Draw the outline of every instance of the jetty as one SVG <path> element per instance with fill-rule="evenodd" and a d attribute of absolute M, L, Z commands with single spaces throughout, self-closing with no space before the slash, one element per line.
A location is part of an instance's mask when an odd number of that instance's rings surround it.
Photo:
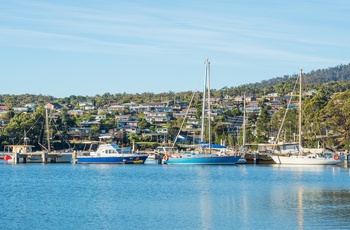
<path fill-rule="evenodd" d="M 19 163 L 71 163 L 72 157 L 72 153 L 64 152 L 59 152 L 37 151 L 32 151 L 33 147 L 36 147 L 32 145 L 23 144 L 25 145 L 6 145 L 5 148 L 4 154 L 6 154 L 7 155 L 3 158 L 6 160 L 10 163 L 18 164 Z"/>

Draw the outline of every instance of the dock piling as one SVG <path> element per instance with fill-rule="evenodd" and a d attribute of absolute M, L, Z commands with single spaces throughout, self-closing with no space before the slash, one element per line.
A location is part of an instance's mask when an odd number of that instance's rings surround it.
<path fill-rule="evenodd" d="M 42 163 L 46 164 L 47 162 L 47 153 L 43 152 L 45 153 L 42 153 L 42 157 L 41 155 L 42 159 Z"/>
<path fill-rule="evenodd" d="M 163 160 L 164 154 L 162 153 L 158 153 L 160 154 L 156 154 L 156 157 L 158 161 L 158 164 L 163 164 Z"/>
<path fill-rule="evenodd" d="M 77 152 L 75 149 L 72 156 L 73 160 L 73 164 L 77 164 Z"/>
<path fill-rule="evenodd" d="M 13 155 L 14 159 L 14 163 L 17 164 L 18 164 L 19 161 L 18 154 L 17 152 L 14 152 L 14 157 Z"/>

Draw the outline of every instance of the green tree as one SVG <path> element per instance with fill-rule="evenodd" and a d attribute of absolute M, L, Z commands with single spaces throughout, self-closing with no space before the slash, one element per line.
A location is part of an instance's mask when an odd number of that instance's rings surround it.
<path fill-rule="evenodd" d="M 139 136 L 135 133 L 131 133 L 128 138 L 129 142 L 131 143 L 133 148 L 132 150 L 134 151 L 135 149 L 135 142 L 139 140 Z"/>
<path fill-rule="evenodd" d="M 99 138 L 100 131 L 100 127 L 96 125 L 94 125 L 90 127 L 89 135 L 89 139 L 92 141 L 97 141 Z"/>
<path fill-rule="evenodd" d="M 322 110 L 322 113 L 325 119 L 325 123 L 328 130 L 332 131 L 336 134 L 337 133 L 341 134 L 344 138 L 345 140 L 349 140 L 350 138 L 350 115 L 349 117 L 350 111 L 350 90 L 344 91 L 346 92 L 336 94 L 332 98 Z"/>
<path fill-rule="evenodd" d="M 150 124 L 144 119 L 142 119 L 138 124 L 138 128 L 141 130 L 143 130 L 150 127 Z"/>
<path fill-rule="evenodd" d="M 268 112 L 264 107 L 265 106 L 261 106 L 260 109 L 260 115 L 257 120 L 256 130 L 257 134 L 256 137 L 256 141 L 259 143 L 266 143 L 269 137 L 269 132 L 270 116 Z"/>

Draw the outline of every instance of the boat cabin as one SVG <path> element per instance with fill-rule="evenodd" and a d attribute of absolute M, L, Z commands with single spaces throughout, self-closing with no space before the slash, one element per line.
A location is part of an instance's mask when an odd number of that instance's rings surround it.
<path fill-rule="evenodd" d="M 162 154 L 169 153 L 173 154 L 177 152 L 178 152 L 178 148 L 176 147 L 171 147 L 163 146 L 159 146 L 161 147 L 157 147 L 155 150 L 156 153 L 164 153 Z"/>
<path fill-rule="evenodd" d="M 265 144 L 258 144 L 258 149 L 259 153 L 271 153 L 274 151 L 275 154 L 292 154 L 297 153 L 299 152 L 298 143 L 279 143 L 275 144 L 267 143 Z"/>

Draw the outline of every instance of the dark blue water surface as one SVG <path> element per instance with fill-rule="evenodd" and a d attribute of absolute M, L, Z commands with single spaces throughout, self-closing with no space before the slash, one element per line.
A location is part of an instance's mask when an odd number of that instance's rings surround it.
<path fill-rule="evenodd" d="M 141 165 L 82 165 L 60 164 L 19 164 L 15 165 L 0 163 L 1 182 L 0 203 L 1 218 L 0 229 L 350 229 L 350 168 L 335 166 L 285 167 L 274 165 L 267 166 L 251 165 L 217 166 L 181 166 L 149 164 Z"/>

